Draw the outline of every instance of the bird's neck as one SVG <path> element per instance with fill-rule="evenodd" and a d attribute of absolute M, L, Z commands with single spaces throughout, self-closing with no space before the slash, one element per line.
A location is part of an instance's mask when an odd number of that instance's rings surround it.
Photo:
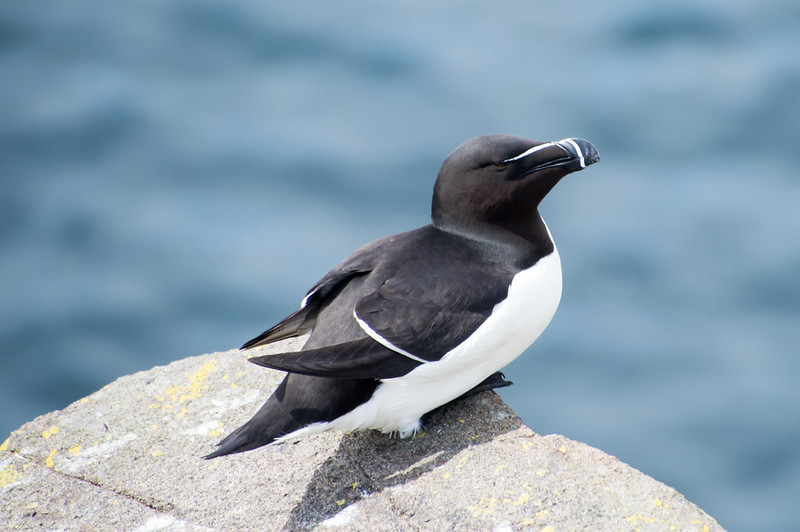
<path fill-rule="evenodd" d="M 498 247 L 498 253 L 507 254 L 522 267 L 530 266 L 540 258 L 553 252 L 555 246 L 548 229 L 538 211 L 534 211 L 524 220 L 506 220 L 502 222 L 470 219 L 469 221 L 448 219 L 447 217 L 434 217 L 433 225 L 441 230 Z"/>

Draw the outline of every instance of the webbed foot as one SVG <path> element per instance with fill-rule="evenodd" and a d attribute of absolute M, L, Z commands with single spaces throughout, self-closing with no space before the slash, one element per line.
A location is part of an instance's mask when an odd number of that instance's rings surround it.
<path fill-rule="evenodd" d="M 509 386 L 514 382 L 506 380 L 504 374 L 501 372 L 495 372 L 473 388 L 463 394 L 455 399 L 429 412 L 422 416 L 421 421 L 422 427 L 429 421 L 433 414 L 442 408 L 452 403 L 472 396 L 482 392 Z"/>

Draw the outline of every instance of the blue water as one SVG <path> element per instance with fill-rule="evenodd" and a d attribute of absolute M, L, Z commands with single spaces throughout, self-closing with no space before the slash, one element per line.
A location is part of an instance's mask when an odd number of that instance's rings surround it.
<path fill-rule="evenodd" d="M 90 393 L 117 377 L 184 357 L 236 347 L 293 310 L 306 290 L 327 270 L 367 240 L 427 224 L 431 187 L 441 161 L 459 142 L 480 133 L 507 132 L 544 140 L 580 135 L 596 144 L 604 162 L 562 181 L 541 207 L 563 255 L 565 286 L 561 309 L 542 339 L 506 372 L 517 384 L 502 395 L 532 429 L 586 441 L 673 486 L 732 530 L 792 530 L 800 520 L 800 386 L 800 326 L 800 180 L 797 169 L 800 126 L 800 3 L 786 1 L 568 2 L 321 2 L 285 3 L 140 0 L 132 4 L 7 2 L 0 8 L 0 405 L 0 434 Z"/>

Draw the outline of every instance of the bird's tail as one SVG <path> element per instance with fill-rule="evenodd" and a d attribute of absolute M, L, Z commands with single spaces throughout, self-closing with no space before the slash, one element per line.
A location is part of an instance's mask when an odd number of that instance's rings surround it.
<path fill-rule="evenodd" d="M 253 418 L 247 423 L 234 431 L 218 443 L 218 448 L 202 458 L 209 459 L 250 450 L 272 443 L 277 439 L 277 436 L 265 437 L 255 418 Z"/>
<path fill-rule="evenodd" d="M 218 449 L 202 458 L 210 459 L 225 455 L 243 452 L 273 443 L 279 437 L 301 428 L 302 423 L 290 415 L 286 414 L 279 398 L 282 398 L 288 379 L 284 379 L 275 392 L 249 421 L 232 432 L 217 444 Z"/>
<path fill-rule="evenodd" d="M 289 373 L 267 401 L 249 421 L 231 433 L 218 444 L 218 449 L 204 457 L 208 459 L 230 454 L 251 450 L 274 442 L 278 439 L 312 423 L 331 421 L 350 411 L 368 400 L 380 382 L 373 379 L 338 379 Z"/>

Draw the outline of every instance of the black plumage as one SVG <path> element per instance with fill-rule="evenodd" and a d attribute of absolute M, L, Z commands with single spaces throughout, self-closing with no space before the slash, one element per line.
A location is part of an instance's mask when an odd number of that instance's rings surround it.
<path fill-rule="evenodd" d="M 424 363 L 435 362 L 469 338 L 507 296 L 513 277 L 554 251 L 554 245 L 537 209 L 539 202 L 563 176 L 600 159 L 590 143 L 573 138 L 557 143 L 541 143 L 506 135 L 489 135 L 467 141 L 450 155 L 442 166 L 434 190 L 431 224 L 415 230 L 380 239 L 362 247 L 324 276 L 307 294 L 300 309 L 241 347 L 247 349 L 311 332 L 301 351 L 251 358 L 255 364 L 288 372 L 287 376 L 254 417 L 220 442 L 218 449 L 206 458 L 249 450 L 269 443 L 310 424 L 330 421 L 369 401 L 383 379 L 402 378 Z M 481 390 L 508 384 L 501 378 L 487 374 Z"/>

